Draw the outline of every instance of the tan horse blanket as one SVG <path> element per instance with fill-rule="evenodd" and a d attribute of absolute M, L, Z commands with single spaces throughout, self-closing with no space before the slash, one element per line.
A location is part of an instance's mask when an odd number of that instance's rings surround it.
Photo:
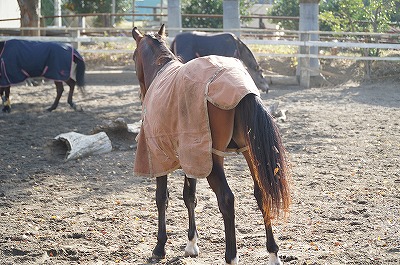
<path fill-rule="evenodd" d="M 211 134 L 208 120 L 207 101 L 222 109 L 234 109 L 242 98 L 249 93 L 259 95 L 259 91 L 248 73 L 238 59 L 218 56 L 208 56 L 195 59 L 185 64 L 175 61 L 171 62 L 162 69 L 154 80 L 146 93 L 142 107 L 142 125 L 138 138 L 138 142 L 134 165 L 134 175 L 158 177 L 165 175 L 181 167 L 189 177 L 201 178 L 206 177 L 211 173 L 212 165 L 212 145 Z"/>

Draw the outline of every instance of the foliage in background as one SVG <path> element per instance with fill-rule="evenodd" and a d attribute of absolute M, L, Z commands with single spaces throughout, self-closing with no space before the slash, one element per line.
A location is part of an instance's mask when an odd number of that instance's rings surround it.
<path fill-rule="evenodd" d="M 53 0 L 41 0 L 41 16 L 53 16 L 54 14 L 54 7 Z M 54 18 L 48 18 L 46 19 L 45 20 L 45 25 L 42 26 L 45 26 L 53 25 Z"/>
<path fill-rule="evenodd" d="M 70 12 L 78 14 L 81 13 L 111 13 L 111 8 L 112 0 L 100 0 L 95 1 L 91 0 L 61 0 L 63 14 Z M 42 16 L 54 16 L 54 0 L 41 0 L 41 12 Z M 132 6 L 132 0 L 116 0 L 116 13 L 126 13 Z M 103 16 L 99 16 L 96 20 L 96 26 L 104 26 L 108 21 L 104 21 L 110 18 L 106 18 Z M 46 25 L 52 25 L 54 19 L 50 18 L 46 20 Z M 121 17 L 118 16 L 114 18 L 117 22 L 121 20 Z"/>
<path fill-rule="evenodd" d="M 384 32 L 388 30 L 390 22 L 394 22 L 394 20 L 398 15 L 398 9 L 396 9 L 396 1 L 398 6 L 400 1 L 386 0 L 323 0 L 320 4 L 320 26 L 321 30 L 340 31 L 350 31 L 354 32 L 358 31 L 363 32 Z"/>
<path fill-rule="evenodd" d="M 201 0 L 197 1 L 183 0 L 181 4 L 183 14 L 223 14 L 223 0 L 216 1 L 210 0 Z M 191 28 L 222 28 L 223 24 L 223 18 L 211 18 L 189 17 L 182 17 L 182 27 Z"/>
<path fill-rule="evenodd" d="M 297 0 L 276 0 L 273 5 L 272 9 L 268 10 L 267 14 L 271 16 L 285 16 L 298 17 L 299 15 L 299 1 Z M 288 20 L 276 19 L 272 19 L 272 23 L 278 24 L 281 28 L 288 30 L 298 30 L 299 26 L 299 21 L 297 20 Z"/>
<path fill-rule="evenodd" d="M 388 30 L 390 22 L 400 22 L 400 16 L 399 12 L 400 4 L 400 0 L 320 0 L 320 29 L 326 31 L 353 31 L 382 32 Z M 277 0 L 267 14 L 274 16 L 299 16 L 299 0 Z M 298 22 L 286 20 L 273 20 L 274 23 L 277 23 L 285 29 L 292 30 L 298 30 Z"/>
<path fill-rule="evenodd" d="M 200 0 L 196 1 L 190 0 L 181 0 L 182 14 L 216 14 L 223 15 L 223 0 Z M 188 17 L 182 17 L 182 27 L 189 28 L 223 28 L 223 18 L 210 18 Z M 245 0 L 240 0 L 240 15 L 249 15 L 250 13 L 249 8 L 253 5 L 255 1 Z M 247 20 L 242 19 L 242 23 Z"/>

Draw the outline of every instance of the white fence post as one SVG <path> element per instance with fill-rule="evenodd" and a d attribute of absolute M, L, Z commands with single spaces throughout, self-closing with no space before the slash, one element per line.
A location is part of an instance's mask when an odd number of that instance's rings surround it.
<path fill-rule="evenodd" d="M 300 0 L 300 13 L 299 30 L 300 32 L 307 31 L 312 31 L 316 32 L 319 31 L 318 17 L 319 11 L 319 4 L 320 0 Z M 319 66 L 319 60 L 316 58 L 309 58 L 308 65 L 309 75 L 313 77 L 320 77 Z M 307 41 L 319 41 L 319 35 L 315 33 L 303 35 L 304 34 L 300 33 L 300 41 L 304 41 L 303 37 L 305 37 Z M 307 54 L 318 55 L 318 46 L 309 47 L 306 51 L 304 46 L 300 48 L 300 54 L 307 53 Z M 304 68 L 300 63 L 296 72 L 297 76 L 301 75 L 302 68 Z"/>
<path fill-rule="evenodd" d="M 168 0 L 168 23 L 167 27 L 168 31 L 168 36 L 170 37 L 174 37 L 180 32 L 182 27 L 181 14 L 181 1 L 179 0 Z"/>
<path fill-rule="evenodd" d="M 310 47 L 305 45 L 304 46 L 300 46 L 300 54 L 305 55 L 301 57 L 300 56 L 298 67 L 299 65 L 300 74 L 300 78 L 299 82 L 301 87 L 306 88 L 310 88 L 310 78 L 311 74 L 310 59 Z M 310 39 L 310 34 L 308 33 L 301 33 L 300 36 L 301 40 L 305 43 L 309 41 Z"/>
<path fill-rule="evenodd" d="M 224 31 L 227 31 L 232 33 L 239 37 L 240 37 L 240 19 L 239 4 L 239 0 L 224 0 L 223 3 L 223 27 Z"/>

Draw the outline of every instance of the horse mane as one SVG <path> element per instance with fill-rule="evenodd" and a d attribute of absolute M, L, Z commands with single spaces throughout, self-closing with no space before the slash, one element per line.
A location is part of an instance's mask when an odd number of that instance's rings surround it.
<path fill-rule="evenodd" d="M 156 60 L 159 64 L 164 64 L 172 60 L 179 60 L 174 54 L 167 46 L 165 38 L 157 33 L 149 33 L 144 36 L 148 36 L 159 49 L 159 52 L 154 49 L 152 49 L 153 53 L 156 54 L 158 53 L 158 56 Z"/>
<path fill-rule="evenodd" d="M 2 52 L 5 44 L 5 41 L 0 41 L 0 56 Z"/>
<path fill-rule="evenodd" d="M 235 37 L 236 43 L 237 41 L 237 45 L 239 52 L 239 56 L 240 58 L 247 67 L 256 71 L 258 71 L 261 69 L 252 52 L 251 51 L 239 38 Z"/>

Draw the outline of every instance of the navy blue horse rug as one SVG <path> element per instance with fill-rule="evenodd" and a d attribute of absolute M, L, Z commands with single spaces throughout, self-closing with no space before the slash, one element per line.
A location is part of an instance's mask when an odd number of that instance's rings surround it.
<path fill-rule="evenodd" d="M 73 101 L 73 95 L 76 83 L 83 92 L 84 85 L 85 67 L 84 60 L 78 52 L 71 46 L 67 44 L 52 42 L 31 41 L 19 40 L 9 40 L 4 42 L 0 42 L 0 93 L 3 103 L 3 112 L 10 112 L 11 108 L 10 97 L 10 89 L 11 85 L 19 83 L 30 77 L 39 77 L 41 76 L 54 81 L 57 91 L 57 95 L 54 102 L 51 107 L 47 108 L 48 112 L 56 109 L 63 92 L 63 81 L 70 87 L 67 102 L 73 109 L 77 110 L 77 106 Z"/>
<path fill-rule="evenodd" d="M 49 79 L 57 81 L 66 81 L 70 78 L 75 79 L 72 75 L 74 73 L 73 66 L 74 57 L 82 61 L 84 60 L 79 53 L 71 45 L 67 44 L 51 42 L 16 40 L 14 39 L 5 41 L 3 49 L 0 52 L 0 87 L 4 87 L 19 83 L 30 77 L 37 77 L 42 76 Z"/>

